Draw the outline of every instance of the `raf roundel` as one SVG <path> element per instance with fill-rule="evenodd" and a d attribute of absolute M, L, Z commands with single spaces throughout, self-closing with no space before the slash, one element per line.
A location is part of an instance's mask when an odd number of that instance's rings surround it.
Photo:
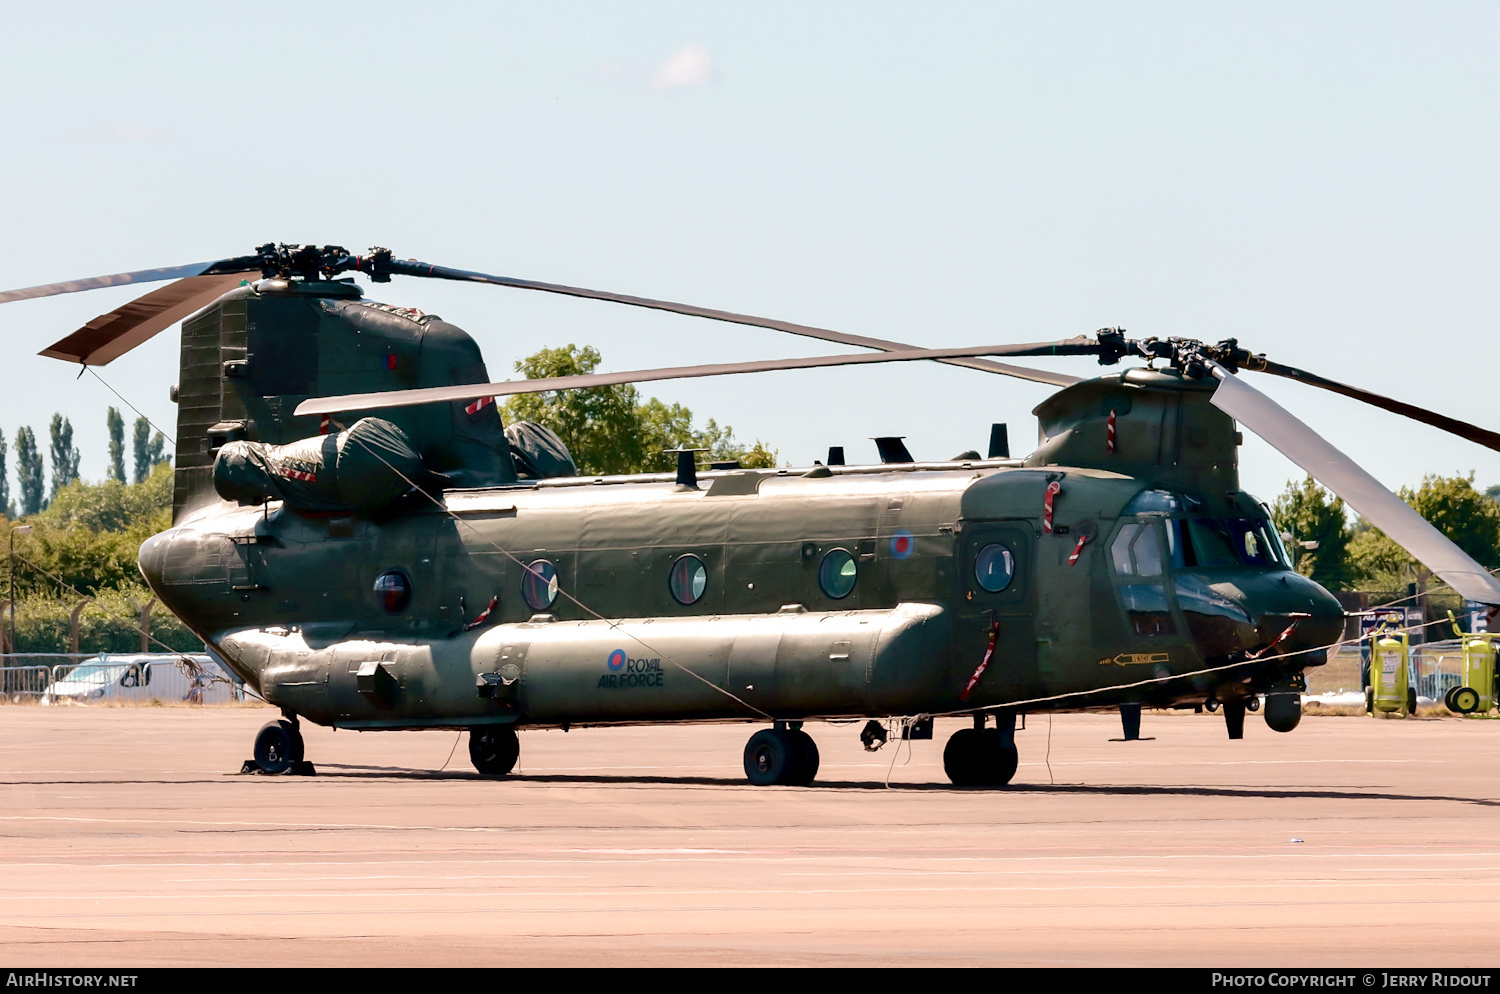
<path fill-rule="evenodd" d="M 609 656 L 607 660 L 608 668 L 612 671 L 617 672 L 624 668 L 627 659 L 626 654 L 623 649 L 615 649 Z"/>
<path fill-rule="evenodd" d="M 897 559 L 907 559 L 911 554 L 915 545 L 913 534 L 903 529 L 894 533 L 890 541 L 890 550 L 893 557 Z"/>

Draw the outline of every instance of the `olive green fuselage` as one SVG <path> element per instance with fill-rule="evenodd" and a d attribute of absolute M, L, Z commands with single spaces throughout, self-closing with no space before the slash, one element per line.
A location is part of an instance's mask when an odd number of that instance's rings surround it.
<path fill-rule="evenodd" d="M 1033 711 L 1201 700 L 1216 688 L 1272 673 L 1255 661 L 1206 675 L 1197 672 L 1270 642 L 1281 629 L 1270 618 L 1317 613 L 1303 640 L 1323 638 L 1336 606 L 1324 591 L 1283 568 L 1210 567 L 1145 578 L 1164 592 L 1166 613 L 1143 626 L 1129 601 L 1144 579 L 1119 572 L 1109 553 L 1124 528 L 1168 529 L 1168 514 L 1120 514 L 1143 489 L 1143 480 L 1098 469 L 981 465 L 948 469 L 793 473 L 742 471 L 705 476 L 698 491 L 663 482 L 562 481 L 448 493 L 442 507 L 415 501 L 381 519 L 305 515 L 287 507 L 206 506 L 142 547 L 141 564 L 153 590 L 265 699 L 319 723 L 361 728 L 468 727 L 496 722 L 542 725 L 930 714 L 1008 704 Z M 1205 620 L 1175 592 L 1190 576 L 1239 606 L 1245 621 Z M 683 604 L 668 580 L 685 555 L 703 563 L 696 602 Z M 404 578 L 410 596 L 396 611 L 375 592 L 377 578 L 395 572 Z M 831 597 L 825 561 L 853 562 L 849 593 Z M 1011 553 L 1008 578 L 977 569 L 982 551 L 999 546 Z M 1239 518 L 1264 519 L 1264 512 L 1246 495 L 1234 495 Z M 552 565 L 556 592 L 527 573 L 538 560 Z M 1050 531 L 1044 510 L 1049 483 L 1056 486 Z"/>

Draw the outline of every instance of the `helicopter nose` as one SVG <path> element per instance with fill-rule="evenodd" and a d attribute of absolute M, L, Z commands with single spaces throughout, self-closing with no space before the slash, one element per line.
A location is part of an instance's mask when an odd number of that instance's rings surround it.
<path fill-rule="evenodd" d="M 1318 665 L 1326 661 L 1326 647 L 1338 641 L 1343 632 L 1344 614 L 1342 606 L 1328 591 L 1308 578 L 1289 571 L 1263 574 L 1256 583 L 1245 585 L 1246 603 L 1253 617 L 1262 646 L 1277 643 L 1277 652 L 1283 654 L 1302 653 L 1303 665 Z"/>

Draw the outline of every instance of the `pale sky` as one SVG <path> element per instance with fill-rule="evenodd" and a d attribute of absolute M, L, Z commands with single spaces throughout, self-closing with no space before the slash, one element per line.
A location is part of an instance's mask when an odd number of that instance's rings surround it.
<path fill-rule="evenodd" d="M 1138 336 L 1231 337 L 1274 358 L 1496 429 L 1491 360 L 1495 348 L 1500 7 L 1489 4 L 553 4 L 375 4 L 300 6 L 294 16 L 258 5 L 56 3 L 12 6 L 0 42 L 0 289 L 241 254 L 268 240 L 374 246 L 449 266 L 673 299 L 934 347 L 1063 338 L 1117 324 Z M 875 461 L 874 435 L 903 435 L 919 459 L 985 447 L 990 421 L 1008 421 L 1017 455 L 1028 449 L 1046 387 L 968 370 L 910 365 L 650 384 L 642 392 L 686 405 L 804 466 L 837 443 L 857 461 Z M 495 288 L 405 280 L 374 288 L 375 299 L 421 307 L 465 327 L 483 346 L 493 378 L 542 345 L 594 344 L 611 370 L 845 351 L 775 333 Z M 133 295 L 129 288 L 0 305 L 0 429 L 11 443 L 21 423 L 43 435 L 53 410 L 71 417 L 88 479 L 105 474 L 107 389 L 37 351 Z M 1500 455 L 1333 395 L 1262 377 L 1253 381 L 1395 488 L 1436 473 L 1477 471 L 1480 486 L 1500 482 Z M 176 329 L 98 372 L 159 424 L 175 427 Z M 1300 472 L 1266 445 L 1249 439 L 1241 460 L 1245 487 L 1269 499 Z M 1098 368 L 1076 359 L 1037 361 L 1082 376 Z"/>

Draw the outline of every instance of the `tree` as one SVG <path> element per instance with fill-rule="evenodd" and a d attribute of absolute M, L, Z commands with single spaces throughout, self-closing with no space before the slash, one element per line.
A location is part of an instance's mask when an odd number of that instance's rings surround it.
<path fill-rule="evenodd" d="M 505 405 L 507 422 L 527 420 L 547 425 L 566 443 L 582 475 L 671 471 L 675 466 L 675 457 L 663 454 L 663 450 L 679 448 L 707 448 L 710 460 L 739 460 L 743 466 L 774 466 L 777 453 L 758 440 L 750 447 L 735 441 L 731 427 L 720 427 L 711 419 L 701 431 L 693 428 L 691 411 L 679 404 L 668 405 L 654 398 L 642 402 L 635 387 L 627 384 L 579 390 L 548 392 L 513 396 Z M 544 348 L 514 365 L 529 379 L 594 373 L 602 358 L 596 348 L 570 345 L 560 348 Z"/>
<path fill-rule="evenodd" d="M 1487 568 L 1500 564 L 1500 505 L 1473 486 L 1474 476 L 1472 472 L 1467 476 L 1446 477 L 1426 475 L 1418 489 L 1402 488 L 1398 495 L 1466 553 Z M 1366 525 L 1358 529 L 1349 546 L 1354 568 L 1361 576 L 1394 590 L 1413 580 L 1421 593 L 1425 591 L 1432 574 L 1379 529 Z"/>
<path fill-rule="evenodd" d="M 124 425 L 122 416 L 116 408 L 109 407 L 107 413 L 107 424 L 109 439 L 109 477 L 123 484 L 127 481 L 124 464 Z"/>
<path fill-rule="evenodd" d="M 152 467 L 149 448 L 150 432 L 150 424 L 145 417 L 138 417 L 133 426 L 133 464 L 134 474 L 133 479 L 136 484 L 144 482 L 149 475 Z"/>
<path fill-rule="evenodd" d="M 23 426 L 16 434 L 18 490 L 21 501 L 21 511 L 23 516 L 35 515 L 45 507 L 45 487 L 43 461 L 31 429 Z"/>
<path fill-rule="evenodd" d="M 14 509 L 10 502 L 9 487 L 6 469 L 7 444 L 2 431 L 0 433 L 0 513 L 10 518 L 15 518 Z"/>
<path fill-rule="evenodd" d="M 1355 578 L 1349 562 L 1348 546 L 1351 536 L 1343 500 L 1330 494 L 1309 475 L 1300 486 L 1291 482 L 1272 506 L 1272 518 L 1279 532 L 1292 535 L 1288 545 L 1297 571 L 1330 589 L 1351 589 Z"/>
<path fill-rule="evenodd" d="M 50 422 L 50 443 L 52 472 L 50 493 L 54 496 L 66 485 L 79 478 L 80 454 L 73 445 L 73 430 L 69 420 L 55 412 Z"/>

